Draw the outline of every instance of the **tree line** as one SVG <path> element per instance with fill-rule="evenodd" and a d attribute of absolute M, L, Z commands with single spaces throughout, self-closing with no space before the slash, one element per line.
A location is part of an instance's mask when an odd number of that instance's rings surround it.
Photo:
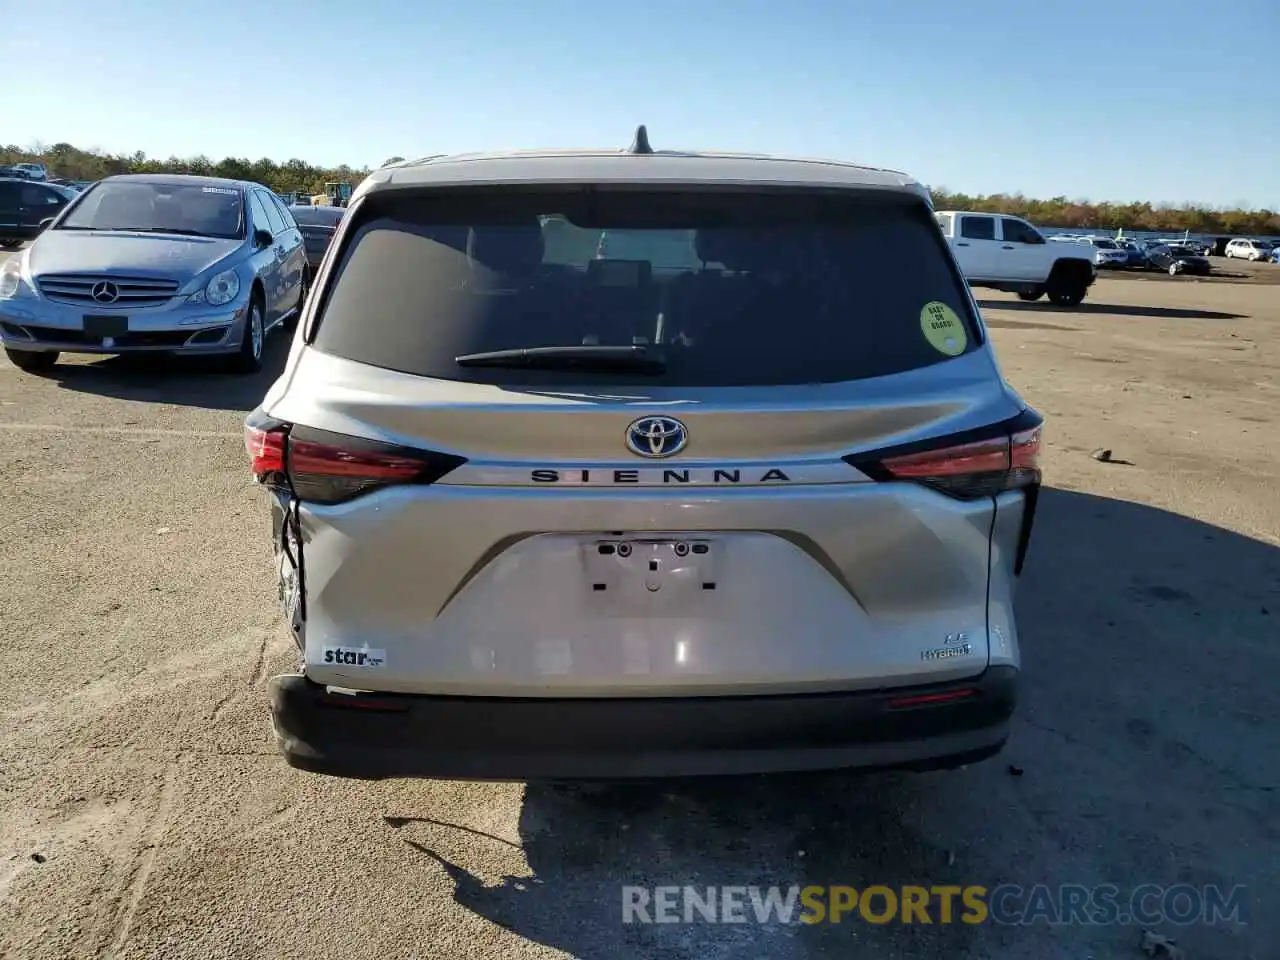
<path fill-rule="evenodd" d="M 1091 203 L 1059 196 L 1044 201 L 1017 194 L 969 195 L 932 187 L 931 193 L 939 209 L 960 209 L 1016 215 L 1042 226 L 1109 231 L 1120 229 L 1179 233 L 1280 235 L 1280 213 L 1269 210 L 1217 209 L 1187 204 L 1179 206 L 1155 205 L 1145 202 L 1121 203 Z M 365 167 L 319 167 L 296 158 L 279 163 L 268 158 L 253 160 L 230 157 L 215 161 L 205 156 L 150 158 L 140 151 L 127 156 L 80 149 L 68 143 L 58 143 L 48 146 L 37 144 L 26 150 L 14 145 L 0 147 L 0 164 L 43 161 L 56 176 L 72 180 L 94 180 L 120 173 L 179 173 L 216 176 L 258 182 L 280 193 L 321 194 L 326 182 L 349 181 L 354 188 L 371 171 Z M 392 156 L 384 164 L 404 159 Z"/>
<path fill-rule="evenodd" d="M 1118 203 L 1090 203 L 1059 196 L 1046 200 L 1031 199 L 1019 194 L 967 195 L 936 188 L 931 190 L 936 208 L 1001 213 L 1022 217 L 1039 226 L 1094 230 L 1110 232 L 1118 229 L 1172 233 L 1239 235 L 1280 235 L 1280 213 L 1269 210 L 1216 209 L 1187 204 L 1179 206 L 1155 206 L 1146 202 Z"/>
<path fill-rule="evenodd" d="M 326 182 L 349 181 L 354 188 L 371 171 L 367 168 L 355 168 L 345 165 L 331 168 L 316 166 L 300 159 L 291 159 L 281 164 L 268 158 L 254 160 L 230 157 L 215 161 L 205 156 L 186 158 L 172 156 L 167 159 L 153 158 L 140 151 L 130 155 L 105 153 L 97 150 L 84 150 L 67 143 L 58 143 L 47 147 L 38 145 L 26 150 L 14 145 L 0 146 L 0 165 L 24 162 L 44 162 L 53 176 L 74 180 L 97 180 L 110 175 L 137 173 L 178 173 L 222 177 L 260 183 L 279 193 L 322 194 Z M 387 163 L 404 158 L 390 158 Z"/>

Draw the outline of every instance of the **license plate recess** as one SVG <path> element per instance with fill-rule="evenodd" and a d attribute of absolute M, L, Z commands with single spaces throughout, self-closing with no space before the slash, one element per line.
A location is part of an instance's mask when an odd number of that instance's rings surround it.
<path fill-rule="evenodd" d="M 88 314 L 83 317 L 84 332 L 88 335 L 99 339 L 124 337 L 129 331 L 127 317 L 116 315 L 94 315 Z"/>
<path fill-rule="evenodd" d="M 584 567 L 589 589 L 596 594 L 648 595 L 656 599 L 673 600 L 678 597 L 715 591 L 719 585 L 717 573 L 718 545 L 714 539 L 705 537 L 651 536 L 626 535 L 600 538 L 584 544 Z"/>

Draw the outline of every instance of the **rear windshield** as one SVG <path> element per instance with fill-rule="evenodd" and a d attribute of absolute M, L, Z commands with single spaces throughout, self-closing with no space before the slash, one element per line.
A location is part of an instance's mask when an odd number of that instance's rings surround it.
<path fill-rule="evenodd" d="M 560 190 L 480 190 L 369 196 L 330 281 L 313 343 L 320 351 L 372 365 L 429 377 L 482 383 L 547 385 L 622 382 L 677 386 L 746 386 L 835 382 L 887 375 L 930 365 L 976 348 L 977 340 L 966 291 L 928 207 L 916 197 L 883 194 L 612 190 L 592 187 Z M 522 347 L 643 346 L 665 361 L 658 372 L 459 365 L 458 356 Z"/>
<path fill-rule="evenodd" d="M 332 227 L 336 227 L 341 220 L 346 211 L 343 207 L 321 207 L 301 205 L 291 205 L 289 209 L 295 220 L 300 225 L 318 225 Z"/>

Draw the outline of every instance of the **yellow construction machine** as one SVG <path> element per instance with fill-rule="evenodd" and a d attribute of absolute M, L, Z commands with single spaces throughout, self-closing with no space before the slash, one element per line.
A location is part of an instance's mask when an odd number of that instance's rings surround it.
<path fill-rule="evenodd" d="M 311 196 L 311 205 L 316 206 L 332 206 L 345 207 L 349 204 L 352 192 L 351 182 L 343 182 L 325 182 L 325 194 L 319 194 Z"/>

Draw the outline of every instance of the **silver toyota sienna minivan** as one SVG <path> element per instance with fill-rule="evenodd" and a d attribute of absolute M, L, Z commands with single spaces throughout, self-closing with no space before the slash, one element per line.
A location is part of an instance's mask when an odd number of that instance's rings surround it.
<path fill-rule="evenodd" d="M 1008 734 L 1020 662 L 1012 602 L 1035 511 L 1041 419 L 1003 380 L 977 308 L 933 218 L 928 191 L 906 175 L 844 163 L 650 150 L 642 130 L 631 150 L 446 156 L 379 169 L 360 186 L 318 273 L 283 374 L 245 424 L 253 474 L 270 491 L 280 590 L 300 656 L 297 671 L 271 679 L 273 729 L 289 764 L 333 776 L 503 779 L 614 778 L 863 767 L 941 768 L 977 761 L 999 752 Z"/>

